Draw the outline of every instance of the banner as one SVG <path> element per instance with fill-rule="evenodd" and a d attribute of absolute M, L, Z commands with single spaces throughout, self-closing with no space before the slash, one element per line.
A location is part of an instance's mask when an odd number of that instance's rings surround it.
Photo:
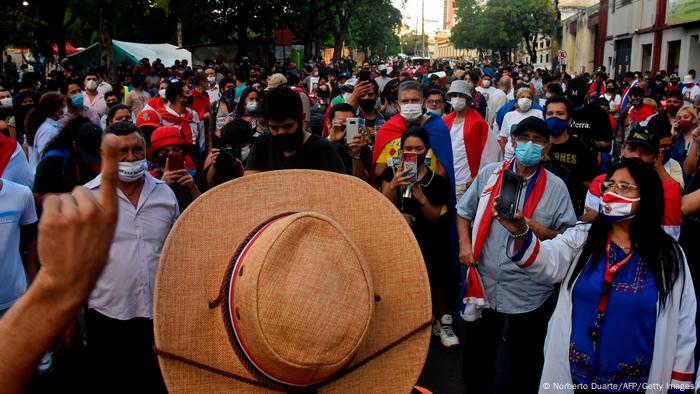
<path fill-rule="evenodd" d="M 668 0 L 666 16 L 666 25 L 673 25 L 694 22 L 700 20 L 700 1 L 696 0 Z"/>

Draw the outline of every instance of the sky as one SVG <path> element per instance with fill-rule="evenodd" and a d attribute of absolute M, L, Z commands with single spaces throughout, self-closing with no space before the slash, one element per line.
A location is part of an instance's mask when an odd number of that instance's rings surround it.
<path fill-rule="evenodd" d="M 438 29 L 442 29 L 444 0 L 425 0 L 425 32 L 429 35 Z M 402 7 L 402 0 L 392 0 L 393 5 L 402 12 L 403 18 L 403 22 L 411 27 L 411 29 L 416 29 L 416 23 L 418 23 L 418 29 L 420 32 L 421 0 L 406 0 L 404 5 Z"/>

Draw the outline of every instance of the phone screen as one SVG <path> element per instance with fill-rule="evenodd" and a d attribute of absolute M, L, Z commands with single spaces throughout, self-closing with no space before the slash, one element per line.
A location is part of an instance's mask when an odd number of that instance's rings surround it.
<path fill-rule="evenodd" d="M 516 173 L 510 170 L 506 170 L 503 175 L 497 209 L 500 215 L 507 219 L 512 220 L 514 217 L 519 205 L 519 201 L 523 182 L 523 178 Z"/>
<path fill-rule="evenodd" d="M 184 169 L 184 159 L 182 153 L 178 152 L 171 152 L 168 157 L 168 170 L 170 171 L 174 171 Z"/>

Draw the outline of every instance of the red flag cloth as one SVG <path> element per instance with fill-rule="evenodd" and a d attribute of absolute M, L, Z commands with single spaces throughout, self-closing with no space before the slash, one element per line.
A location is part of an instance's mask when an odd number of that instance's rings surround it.
<path fill-rule="evenodd" d="M 2 175 L 8 164 L 13 154 L 17 148 L 17 142 L 13 139 L 6 136 L 0 133 L 0 176 Z"/>
<path fill-rule="evenodd" d="M 467 107 L 463 130 L 463 137 L 467 159 L 472 179 L 475 179 L 478 173 L 483 150 L 486 144 L 488 137 L 488 126 L 484 120 L 478 112 L 472 109 Z M 456 113 L 454 111 L 444 117 L 443 119 L 451 133 L 454 121 L 456 117 Z"/>

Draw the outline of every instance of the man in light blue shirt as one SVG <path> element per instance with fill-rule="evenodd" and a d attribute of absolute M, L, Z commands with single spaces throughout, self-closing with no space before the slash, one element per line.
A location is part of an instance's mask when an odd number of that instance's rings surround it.
<path fill-rule="evenodd" d="M 507 255 L 505 245 L 510 235 L 489 213 L 492 208 L 492 188 L 499 181 L 498 172 L 504 167 L 504 163 L 493 163 L 482 168 L 475 180 L 457 204 L 460 259 L 463 264 L 475 264 L 481 276 L 487 299 L 492 309 L 485 310 L 480 320 L 466 323 L 467 338 L 474 338 L 474 347 L 465 353 L 464 375 L 467 392 L 537 392 L 543 362 L 543 345 L 548 320 L 553 310 L 555 288 L 552 284 L 535 282 L 519 267 L 513 264 Z M 511 134 L 516 157 L 506 166 L 524 178 L 518 209 L 528 215 L 527 200 L 539 197 L 528 221 L 530 228 L 542 239 L 549 239 L 575 224 L 576 218 L 566 186 L 562 180 L 550 172 L 541 168 L 542 152 L 549 140 L 547 125 L 542 119 L 530 117 L 523 120 Z M 477 253 L 472 247 L 477 237 L 482 237 L 483 245 Z M 479 260 L 474 262 L 475 251 Z"/>

